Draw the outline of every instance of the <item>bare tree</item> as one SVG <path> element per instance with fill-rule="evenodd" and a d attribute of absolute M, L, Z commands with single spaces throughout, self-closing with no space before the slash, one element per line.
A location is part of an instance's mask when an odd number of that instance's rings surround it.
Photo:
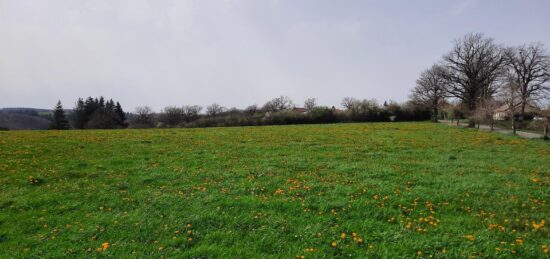
<path fill-rule="evenodd" d="M 550 121 L 550 104 L 546 107 L 547 108 L 541 109 L 540 115 L 544 118 L 544 132 L 543 139 L 546 140 L 550 139 L 549 135 Z"/>
<path fill-rule="evenodd" d="M 210 104 L 212 105 L 207 106 L 207 110 L 206 111 L 207 115 L 211 116 L 215 116 L 220 114 L 221 113 L 225 111 L 225 107 L 222 106 L 216 103 Z"/>
<path fill-rule="evenodd" d="M 479 128 L 481 123 L 485 123 L 489 124 L 491 132 L 492 131 L 494 130 L 494 112 L 498 107 L 498 102 L 491 98 L 488 99 L 484 100 L 479 104 L 477 106 L 476 110 L 472 116 L 473 121 L 478 124 L 477 125 L 478 130 Z"/>
<path fill-rule="evenodd" d="M 139 106 L 141 107 L 136 107 L 134 114 L 130 120 L 129 128 L 147 128 L 154 127 L 155 125 L 155 119 L 154 114 L 151 108 L 147 106 Z"/>
<path fill-rule="evenodd" d="M 519 86 L 517 83 L 518 81 L 513 74 L 508 74 L 507 79 L 501 87 L 501 90 L 499 96 L 501 100 L 506 106 L 506 112 L 508 112 L 511 118 L 513 134 L 516 134 L 517 129 L 516 116 L 517 111 L 521 103 L 521 99 L 518 95 L 518 90 Z"/>
<path fill-rule="evenodd" d="M 274 98 L 266 103 L 263 108 L 265 111 L 272 112 L 276 112 L 290 109 L 294 107 L 294 105 L 291 99 L 287 96 L 281 96 Z"/>
<path fill-rule="evenodd" d="M 448 82 L 444 76 L 445 74 L 445 67 L 435 64 L 430 68 L 422 72 L 419 79 L 416 81 L 416 85 L 413 89 L 411 95 L 413 102 L 430 107 L 432 115 L 432 121 L 437 122 L 437 117 L 439 112 L 439 108 L 445 103 L 445 98 L 448 88 Z"/>
<path fill-rule="evenodd" d="M 506 56 L 509 68 L 514 74 L 517 81 L 518 89 L 518 94 L 521 102 L 519 112 L 520 120 L 524 119 L 526 106 L 535 102 L 546 96 L 550 91 L 550 84 L 548 84 L 550 80 L 550 59 L 543 44 L 541 43 L 533 43 L 531 44 L 507 49 Z"/>
<path fill-rule="evenodd" d="M 317 105 L 317 100 L 314 98 L 309 98 L 305 100 L 304 104 L 304 108 L 308 111 L 312 111 Z"/>
<path fill-rule="evenodd" d="M 183 118 L 185 122 L 191 122 L 197 120 L 199 117 L 200 112 L 202 109 L 202 107 L 197 105 L 186 105 L 182 107 L 183 111 Z"/>
<path fill-rule="evenodd" d="M 462 38 L 456 41 L 453 50 L 443 57 L 447 70 L 445 77 L 449 80 L 450 84 L 448 92 L 453 96 L 461 100 L 466 106 L 470 112 L 475 111 L 477 105 L 482 100 L 492 96 L 498 89 L 497 81 L 504 71 L 505 60 L 502 48 L 493 42 L 493 39 L 487 38 L 482 34 L 468 34 Z M 470 127 L 475 126 L 471 122 Z"/>
<path fill-rule="evenodd" d="M 158 121 L 159 120 L 163 125 L 163 126 L 170 127 L 174 127 L 178 125 L 182 122 L 184 121 L 184 112 L 183 108 L 181 108 L 173 106 L 168 106 L 163 109 L 159 115 Z"/>
<path fill-rule="evenodd" d="M 245 113 L 249 114 L 247 115 L 252 115 L 256 114 L 259 110 L 258 105 L 254 104 L 252 105 L 251 105 L 245 108 Z"/>
<path fill-rule="evenodd" d="M 358 100 L 354 98 L 350 97 L 344 97 L 346 98 L 342 99 L 342 107 L 343 107 L 347 110 L 352 110 L 357 106 L 358 106 L 361 101 Z"/>

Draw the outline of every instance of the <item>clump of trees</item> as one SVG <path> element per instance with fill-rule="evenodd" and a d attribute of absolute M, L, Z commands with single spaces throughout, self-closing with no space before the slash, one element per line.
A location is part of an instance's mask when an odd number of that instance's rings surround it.
<path fill-rule="evenodd" d="M 534 43 L 513 47 L 505 47 L 494 42 L 494 40 L 482 34 L 471 33 L 456 41 L 451 51 L 443 56 L 443 58 L 430 68 L 421 73 L 411 93 L 411 98 L 413 102 L 430 108 L 433 122 L 438 120 L 439 110 L 447 104 L 449 100 L 457 100 L 462 114 L 469 118 L 469 126 L 473 127 L 481 122 L 491 124 L 491 129 L 494 122 L 494 111 L 504 106 L 512 122 L 512 129 L 516 130 L 516 119 L 524 120 L 528 112 L 527 107 L 540 107 L 540 101 L 549 98 L 550 90 L 550 58 L 544 45 L 540 43 Z M 453 114 L 457 114 L 457 110 L 453 110 Z"/>
<path fill-rule="evenodd" d="M 126 115 L 119 102 L 115 102 L 111 99 L 106 101 L 103 97 L 97 98 L 88 97 L 85 101 L 81 98 L 78 99 L 71 115 L 71 123 L 73 128 L 80 129 L 105 129 L 126 128 Z"/>

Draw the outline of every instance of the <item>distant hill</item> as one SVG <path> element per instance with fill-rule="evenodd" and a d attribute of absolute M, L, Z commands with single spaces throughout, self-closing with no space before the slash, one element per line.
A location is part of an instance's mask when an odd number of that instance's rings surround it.
<path fill-rule="evenodd" d="M 52 110 L 48 109 L 33 108 L 23 107 L 9 107 L 5 108 L 0 108 L 0 128 L 12 130 L 33 129 L 47 129 L 50 123 L 50 119 L 52 115 Z M 73 110 L 67 110 L 67 113 L 69 113 Z"/>
<path fill-rule="evenodd" d="M 51 109 L 32 108 L 23 107 L 9 107 L 5 108 L 1 108 L 0 111 L 3 111 L 9 113 L 25 113 L 30 112 L 43 113 L 48 112 L 48 113 L 52 111 Z"/>
<path fill-rule="evenodd" d="M 33 130 L 42 129 L 46 129 L 50 126 L 50 121 L 44 117 L 24 114 L 18 113 L 14 113 L 0 112 L 0 128 L 12 130 L 32 129 Z"/>

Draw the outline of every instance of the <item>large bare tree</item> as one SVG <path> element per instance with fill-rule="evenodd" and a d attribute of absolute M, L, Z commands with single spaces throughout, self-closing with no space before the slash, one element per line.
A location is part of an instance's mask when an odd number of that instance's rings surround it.
<path fill-rule="evenodd" d="M 518 95 L 520 99 L 520 110 L 519 108 L 520 121 L 524 118 L 526 106 L 546 97 L 550 92 L 550 58 L 543 44 L 541 43 L 532 43 L 527 45 L 523 45 L 515 48 L 510 48 L 506 50 L 506 57 L 508 66 L 514 75 L 516 80 Z"/>
<path fill-rule="evenodd" d="M 445 73 L 445 67 L 435 63 L 432 67 L 424 71 L 420 74 L 420 78 L 416 82 L 416 86 L 412 90 L 411 97 L 414 103 L 428 106 L 431 109 L 432 121 L 437 122 L 437 118 L 439 111 L 439 109 L 445 100 L 449 85 L 447 79 L 444 77 Z"/>
<path fill-rule="evenodd" d="M 505 60 L 502 47 L 494 43 L 493 39 L 485 37 L 483 34 L 471 34 L 466 35 L 461 39 L 456 40 L 455 45 L 451 51 L 443 57 L 447 72 L 444 76 L 450 81 L 450 86 L 448 92 L 453 96 L 461 100 L 467 108 L 470 113 L 474 112 L 477 106 L 481 101 L 490 97 L 497 91 L 498 87 L 497 82 L 504 70 Z M 470 122 L 470 127 L 474 127 L 473 122 Z"/>

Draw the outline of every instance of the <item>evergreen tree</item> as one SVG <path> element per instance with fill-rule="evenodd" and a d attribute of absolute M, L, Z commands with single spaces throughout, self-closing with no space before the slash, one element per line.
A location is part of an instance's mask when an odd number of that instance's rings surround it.
<path fill-rule="evenodd" d="M 50 127 L 52 129 L 64 130 L 69 129 L 69 124 L 64 111 L 62 105 L 60 101 L 59 100 L 53 112 L 53 119 L 52 123 Z"/>
<path fill-rule="evenodd" d="M 98 108 L 101 109 L 105 109 L 105 101 L 103 96 L 102 95 L 99 99 L 99 101 L 96 101 L 97 103 Z"/>
<path fill-rule="evenodd" d="M 115 109 L 114 109 L 116 116 L 116 120 L 120 126 L 125 127 L 126 125 L 125 123 L 126 119 L 126 115 L 121 106 L 119 102 L 116 102 Z"/>
<path fill-rule="evenodd" d="M 73 127 L 77 129 L 82 129 L 84 128 L 86 123 L 87 123 L 87 115 L 86 106 L 84 100 L 80 97 L 77 101 L 76 105 L 71 116 L 72 122 Z"/>

